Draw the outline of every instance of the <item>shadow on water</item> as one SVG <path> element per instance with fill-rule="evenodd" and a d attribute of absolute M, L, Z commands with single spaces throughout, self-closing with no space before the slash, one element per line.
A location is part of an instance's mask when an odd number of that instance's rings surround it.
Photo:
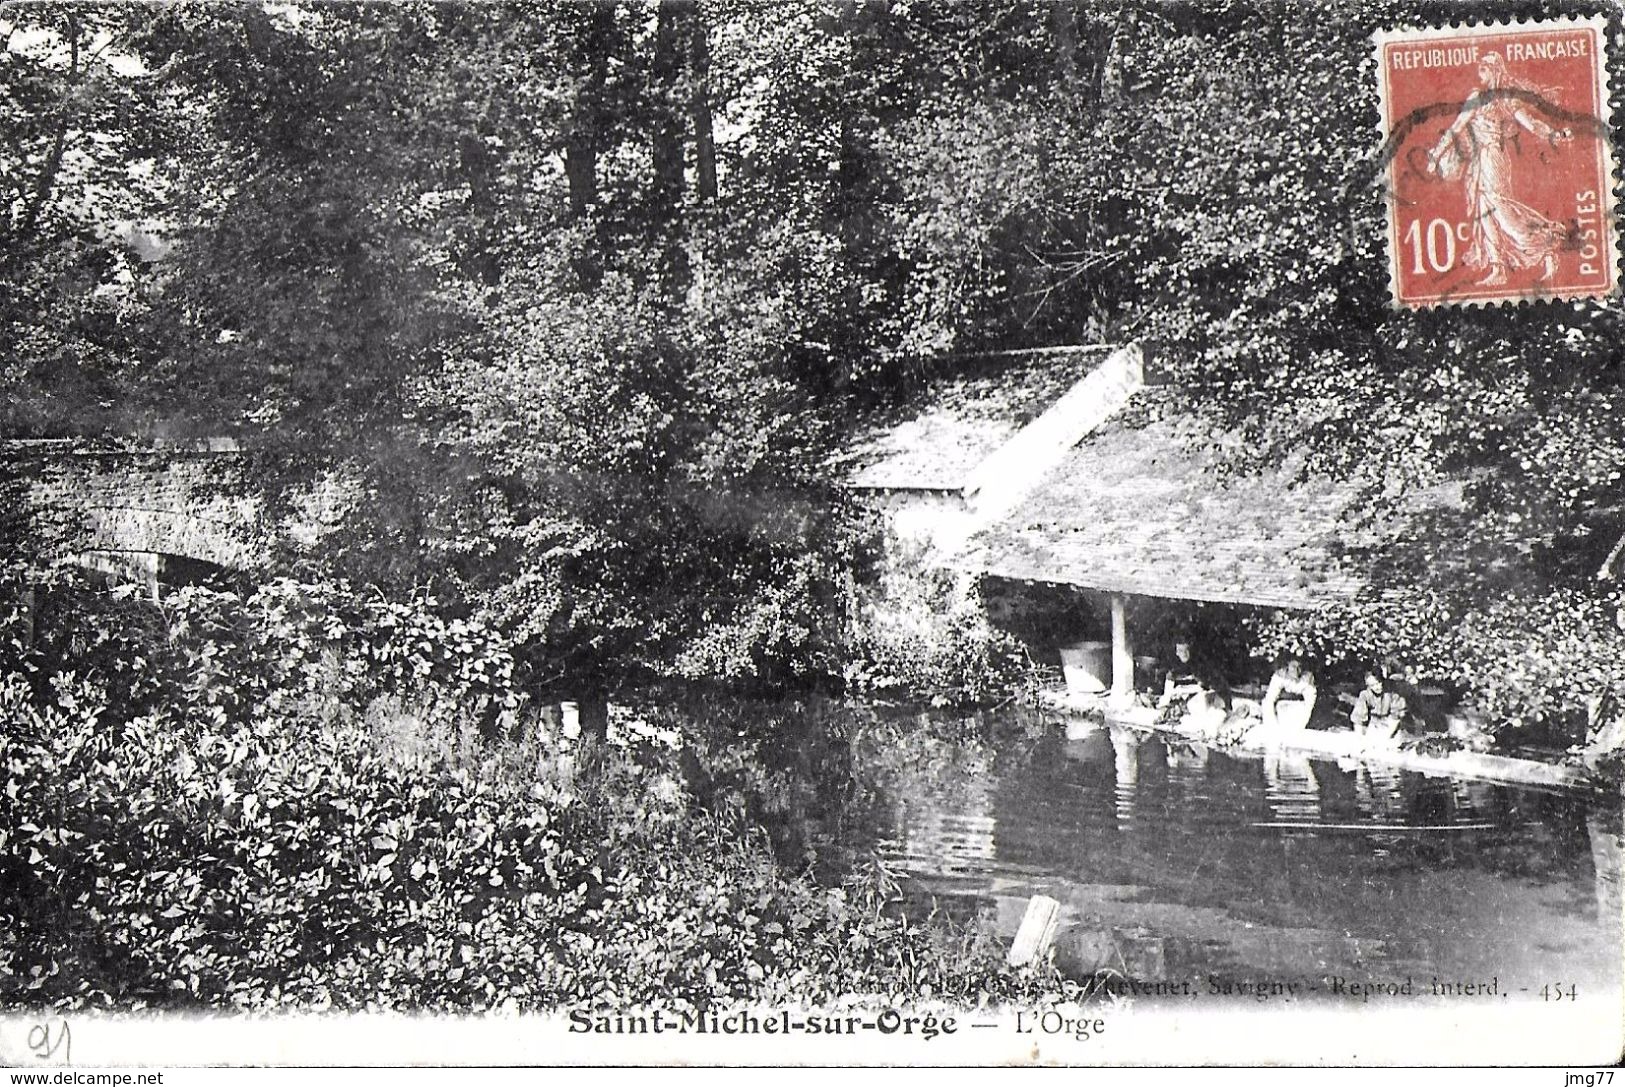
<path fill-rule="evenodd" d="M 1063 905 L 1056 961 L 1076 977 L 1110 973 L 1142 979 L 1191 979 L 1197 983 L 1297 979 L 1326 996 L 1331 977 L 1401 982 L 1410 975 L 1425 996 L 1431 982 L 1491 981 L 1514 998 L 1536 998 L 1541 984 L 1562 979 L 1596 994 L 1620 990 L 1621 812 L 1577 798 L 1285 754 L 1246 757 L 1100 725 L 1071 741 L 1036 717 L 1009 714 L 949 744 L 930 742 L 935 717 L 919 715 L 914 732 L 891 725 L 854 738 L 854 771 L 871 803 L 842 830 L 848 848 L 871 848 L 902 881 L 911 909 L 942 911 L 1010 938 L 1031 895 L 1045 893 Z"/>

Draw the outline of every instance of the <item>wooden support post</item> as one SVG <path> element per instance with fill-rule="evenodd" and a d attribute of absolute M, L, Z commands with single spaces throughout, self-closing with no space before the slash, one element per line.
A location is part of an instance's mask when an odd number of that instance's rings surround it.
<path fill-rule="evenodd" d="M 1125 704 L 1132 699 L 1134 684 L 1133 672 L 1134 660 L 1127 619 L 1127 598 L 1125 594 L 1114 593 L 1110 596 L 1112 648 L 1112 671 L 1111 700 L 1118 704 Z"/>
<path fill-rule="evenodd" d="M 1060 904 L 1056 899 L 1043 895 L 1035 895 L 1029 902 L 1018 931 L 1007 954 L 1007 961 L 1010 966 L 1016 967 L 1027 966 L 1044 958 L 1053 942 L 1058 928 Z"/>

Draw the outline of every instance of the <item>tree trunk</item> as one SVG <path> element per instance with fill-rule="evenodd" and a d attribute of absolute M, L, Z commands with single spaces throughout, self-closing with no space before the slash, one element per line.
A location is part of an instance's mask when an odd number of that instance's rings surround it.
<path fill-rule="evenodd" d="M 696 194 L 702 205 L 714 202 L 717 196 L 717 182 L 712 110 L 710 99 L 710 56 L 707 24 L 702 8 L 696 7 L 691 26 L 691 64 L 690 113 L 694 139 L 696 163 Z"/>
<path fill-rule="evenodd" d="M 1051 27 L 1056 45 L 1058 74 L 1066 90 L 1075 94 L 1079 81 L 1079 72 L 1077 60 L 1078 42 L 1076 15 L 1071 3 L 1062 1 L 1050 7 Z"/>
<path fill-rule="evenodd" d="M 566 140 L 565 163 L 572 216 L 577 219 L 585 218 L 596 204 L 596 170 L 597 148 L 591 133 L 574 129 Z"/>
<path fill-rule="evenodd" d="M 1115 108 L 1123 102 L 1126 86 L 1125 59 L 1133 40 L 1134 26 L 1132 18 L 1122 18 L 1106 31 L 1106 46 L 1101 64 L 1100 75 L 1099 98 L 1103 107 L 1107 109 Z"/>
<path fill-rule="evenodd" d="M 500 234 L 495 177 L 497 163 L 490 147 L 479 132 L 465 134 L 460 141 L 459 156 L 462 174 L 469 188 L 471 208 L 475 211 L 478 225 L 476 250 L 468 256 L 467 267 L 489 286 L 495 285 L 501 277 L 502 267 L 498 247 Z"/>
<path fill-rule="evenodd" d="M 859 109 L 844 109 L 839 112 L 836 183 L 839 198 L 841 218 L 839 226 L 843 245 L 849 255 L 856 256 L 861 247 L 855 196 L 866 167 L 865 149 L 855 122 Z M 848 55 L 848 70 L 842 80 L 842 95 L 850 101 L 858 92 L 858 79 L 855 73 L 856 59 L 853 55 L 866 13 L 858 0 L 839 0 L 834 9 L 835 31 L 843 41 Z"/>
<path fill-rule="evenodd" d="M 70 7 L 66 13 L 66 32 L 70 53 L 70 65 L 64 89 L 57 106 L 58 114 L 52 148 L 37 178 L 33 195 L 24 214 L 21 234 L 26 237 L 31 236 L 37 228 L 40 216 L 48 203 L 64 157 L 71 114 L 70 103 L 80 78 L 79 20 L 75 11 Z"/>
<path fill-rule="evenodd" d="M 658 9 L 655 48 L 651 69 L 652 124 L 651 128 L 653 179 L 650 197 L 651 218 L 660 251 L 660 276 L 669 296 L 680 297 L 687 288 L 689 268 L 683 241 L 682 202 L 684 183 L 684 120 L 683 74 L 688 47 L 685 39 L 693 23 L 694 0 L 663 0 Z"/>
<path fill-rule="evenodd" d="M 597 170 L 599 152 L 605 141 L 603 127 L 608 111 L 605 103 L 609 56 L 612 46 L 615 10 L 609 3 L 588 4 L 584 10 L 586 21 L 579 33 L 579 46 L 585 69 L 565 138 L 565 169 L 572 217 L 578 221 L 588 218 L 595 209 L 598 197 Z M 602 272 L 597 252 L 590 243 L 573 262 L 583 289 L 592 290 L 599 284 Z"/>
<path fill-rule="evenodd" d="M 689 118 L 693 136 L 695 165 L 695 205 L 702 223 L 717 201 L 718 187 L 711 98 L 709 25 L 704 7 L 697 3 L 690 28 L 690 69 Z M 688 276 L 688 301 L 691 307 L 703 305 L 706 282 L 706 264 L 703 232 L 690 227 L 687 240 Z"/>

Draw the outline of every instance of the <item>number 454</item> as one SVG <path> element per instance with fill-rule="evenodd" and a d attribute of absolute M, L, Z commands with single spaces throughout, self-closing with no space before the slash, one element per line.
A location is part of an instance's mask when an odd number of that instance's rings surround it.
<path fill-rule="evenodd" d="M 1424 243 L 1424 233 L 1420 220 L 1413 220 L 1403 236 L 1403 242 L 1411 247 L 1413 258 L 1413 274 L 1424 274 L 1424 249 L 1428 267 L 1435 273 L 1444 273 L 1455 266 L 1458 241 L 1465 243 L 1471 238 L 1467 222 L 1453 224 L 1441 218 L 1434 218 L 1427 224 Z"/>
<path fill-rule="evenodd" d="M 1565 985 L 1561 983 L 1544 985 L 1540 991 L 1541 998 L 1546 1001 L 1577 1000 L 1577 992 L 1575 984 L 1571 983 Z"/>

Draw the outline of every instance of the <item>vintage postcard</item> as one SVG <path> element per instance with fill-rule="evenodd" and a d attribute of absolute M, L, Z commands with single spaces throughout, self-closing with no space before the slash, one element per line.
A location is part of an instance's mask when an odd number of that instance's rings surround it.
<path fill-rule="evenodd" d="M 1551 1087 L 1609 1087 L 1625 1047 L 1625 315 L 1619 291 L 1617 147 L 1620 11 L 1605 4 L 1143 0 L 601 0 L 591 3 L 17 3 L 0 4 L 0 1069 L 8 1084 L 171 1086 L 211 1077 L 509 1077 L 547 1066 L 1088 1066 L 1092 1068 L 1424 1067 L 1483 1085 L 1486 1065 L 1542 1067 Z"/>

